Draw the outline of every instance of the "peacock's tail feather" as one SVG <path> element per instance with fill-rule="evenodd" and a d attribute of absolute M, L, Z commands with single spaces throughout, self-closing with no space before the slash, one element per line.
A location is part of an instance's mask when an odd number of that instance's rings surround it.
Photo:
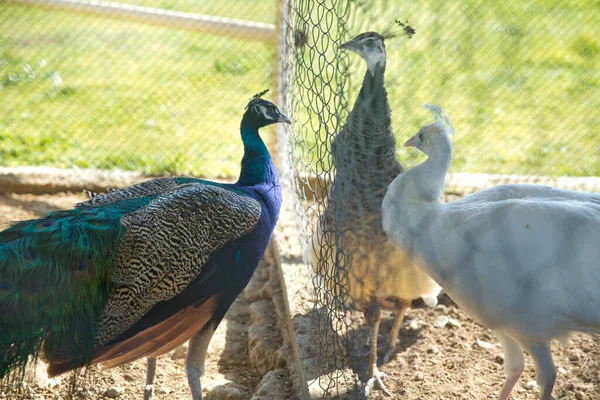
<path fill-rule="evenodd" d="M 0 233 L 0 379 L 5 383 L 23 378 L 28 362 L 41 358 L 49 362 L 55 362 L 76 357 L 88 357 L 92 355 L 97 319 L 108 299 L 110 275 L 125 228 L 120 221 L 123 216 L 147 204 L 152 199 L 143 198 L 97 207 L 81 207 L 66 211 L 57 211 L 41 219 L 18 222 Z"/>

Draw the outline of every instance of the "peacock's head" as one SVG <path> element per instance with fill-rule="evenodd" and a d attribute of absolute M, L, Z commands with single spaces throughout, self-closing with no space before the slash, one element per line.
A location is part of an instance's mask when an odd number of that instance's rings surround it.
<path fill-rule="evenodd" d="M 444 113 L 440 106 L 425 104 L 424 107 L 430 111 L 434 118 L 435 122 L 420 128 L 418 132 L 411 138 L 405 142 L 404 147 L 415 147 L 424 153 L 429 156 L 448 150 L 448 145 L 451 150 L 451 144 L 449 136 L 454 134 L 455 130 L 449 119 Z"/>
<path fill-rule="evenodd" d="M 404 36 L 412 37 L 415 31 L 407 22 L 403 22 L 396 20 L 392 25 L 384 30 L 382 34 L 373 31 L 361 33 L 351 40 L 340 45 L 340 49 L 352 51 L 361 56 L 367 63 L 368 68 L 373 75 L 378 65 L 380 69 L 385 66 L 386 60 L 385 40 L 397 37 Z"/>
<path fill-rule="evenodd" d="M 259 128 L 270 125 L 274 123 L 279 123 L 281 122 L 291 124 L 291 122 L 285 115 L 284 116 L 274 104 L 261 98 L 268 90 L 268 89 L 254 96 L 250 101 L 246 107 L 246 111 L 243 118 L 254 123 Z"/>

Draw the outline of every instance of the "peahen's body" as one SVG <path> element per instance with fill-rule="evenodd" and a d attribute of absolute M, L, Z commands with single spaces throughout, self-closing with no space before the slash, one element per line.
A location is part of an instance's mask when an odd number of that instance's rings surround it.
<path fill-rule="evenodd" d="M 256 96 L 248 105 L 240 126 L 245 150 L 239 181 L 232 185 L 190 178 L 168 178 L 158 179 L 95 197 L 71 210 L 55 212 L 42 219 L 20 222 L 0 233 L 0 376 L 5 383 L 20 377 L 30 359 L 39 357 L 49 363 L 49 376 L 92 364 L 101 363 L 110 367 L 165 353 L 192 338 L 186 362 L 186 369 L 194 400 L 202 397 L 199 378 L 203 374 L 205 353 L 212 334 L 232 303 L 247 284 L 266 248 L 279 215 L 281 193 L 277 174 L 268 151 L 258 133 L 258 128 L 277 122 L 290 122 L 272 104 Z"/>
<path fill-rule="evenodd" d="M 343 297 L 336 286 L 336 248 L 322 250 L 323 236 L 337 232 L 340 238 L 336 240 L 332 238 L 324 243 L 335 243 L 343 253 L 344 268 L 347 272 L 348 305 L 363 312 L 370 329 L 369 380 L 366 389 L 367 394 L 376 383 L 387 393 L 376 365 L 377 359 L 377 334 L 382 308 L 397 311 L 396 319 L 388 339 L 385 359 L 389 358 L 396 347 L 396 341 L 404 314 L 413 299 L 420 297 L 435 298 L 439 291 L 437 284 L 421 271 L 402 251 L 391 244 L 382 228 L 381 205 L 388 186 L 404 170 L 396 158 L 396 142 L 392 131 L 391 114 L 384 82 L 386 58 L 384 36 L 374 32 L 367 32 L 340 46 L 357 53 L 365 59 L 368 67 L 359 94 L 343 128 L 336 136 L 332 151 L 335 163 L 335 179 L 327 200 L 327 208 L 321 216 L 309 250 L 309 257 L 320 274 L 331 277 L 331 288 L 337 296 Z M 413 34 L 412 28 L 402 25 L 408 34 Z"/>

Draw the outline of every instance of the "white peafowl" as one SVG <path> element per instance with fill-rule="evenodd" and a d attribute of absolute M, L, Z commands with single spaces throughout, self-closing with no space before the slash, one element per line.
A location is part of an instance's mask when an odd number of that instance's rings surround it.
<path fill-rule="evenodd" d="M 600 333 L 600 223 L 600 196 L 590 193 L 551 189 L 534 185 L 507 185 L 478 193 L 456 202 L 441 203 L 440 197 L 444 190 L 445 176 L 451 161 L 452 145 L 448 135 L 454 132 L 452 125 L 439 107 L 427 105 L 435 117 L 435 122 L 423 128 L 404 145 L 417 147 L 429 157 L 426 161 L 397 177 L 390 186 L 383 202 L 383 228 L 392 242 L 414 257 L 420 267 L 441 285 L 454 301 L 470 315 L 495 332 L 504 348 L 506 380 L 499 395 L 499 400 L 507 400 L 524 368 L 523 347 L 534 359 L 541 400 L 551 400 L 556 373 L 550 349 L 550 340 L 566 338 L 571 332 L 578 331 L 594 334 Z"/>
<path fill-rule="evenodd" d="M 308 258 L 316 268 L 318 274 L 332 277 L 328 283 L 333 286 L 338 282 L 336 271 L 336 248 L 326 248 L 335 240 L 324 240 L 324 236 L 339 232 L 344 243 L 340 248 L 348 260 L 343 267 L 347 269 L 348 305 L 363 313 L 370 330 L 370 342 L 368 380 L 365 390 L 367 396 L 376 384 L 381 390 L 390 395 L 382 381 L 385 375 L 377 369 L 377 337 L 382 308 L 397 312 L 385 349 L 385 363 L 395 350 L 398 334 L 406 311 L 413 299 L 424 297 L 430 305 L 435 305 L 440 288 L 397 248 L 390 244 L 382 229 L 381 214 L 381 204 L 388 186 L 404 169 L 396 159 L 396 142 L 392 132 L 390 110 L 384 85 L 386 59 L 385 40 L 400 35 L 387 29 L 383 34 L 368 32 L 360 34 L 339 47 L 357 53 L 366 61 L 368 69 L 365 74 L 362 87 L 346 123 L 335 139 L 332 150 L 336 168 L 335 179 L 327 200 L 327 207 L 319 220 L 311 245 L 307 246 Z M 401 28 L 401 34 L 410 36 L 415 32 L 409 25 L 396 21 L 396 26 Z M 333 293 L 343 297 L 334 286 Z"/>

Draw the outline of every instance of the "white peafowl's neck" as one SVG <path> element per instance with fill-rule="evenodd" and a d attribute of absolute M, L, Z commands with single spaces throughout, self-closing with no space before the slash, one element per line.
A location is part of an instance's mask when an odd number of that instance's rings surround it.
<path fill-rule="evenodd" d="M 445 233 L 446 227 L 445 220 L 440 212 L 444 205 L 441 201 L 445 186 L 445 178 L 450 164 L 452 153 L 452 147 L 449 137 L 444 134 L 442 139 L 428 146 L 431 150 L 427 149 L 428 160 L 413 168 L 400 174 L 389 187 L 382 204 L 382 217 L 383 229 L 391 241 L 400 247 L 418 262 L 420 268 L 439 284 L 445 281 L 445 270 L 447 266 L 436 263 L 438 250 L 432 244 L 437 242 L 436 235 Z"/>
<path fill-rule="evenodd" d="M 452 155 L 452 145 L 448 136 L 444 134 L 435 138 L 436 143 L 426 151 L 428 158 L 425 162 L 405 172 L 399 176 L 393 184 L 395 191 L 394 200 L 400 202 L 414 202 L 439 203 L 444 193 L 446 174 L 449 168 Z"/>

